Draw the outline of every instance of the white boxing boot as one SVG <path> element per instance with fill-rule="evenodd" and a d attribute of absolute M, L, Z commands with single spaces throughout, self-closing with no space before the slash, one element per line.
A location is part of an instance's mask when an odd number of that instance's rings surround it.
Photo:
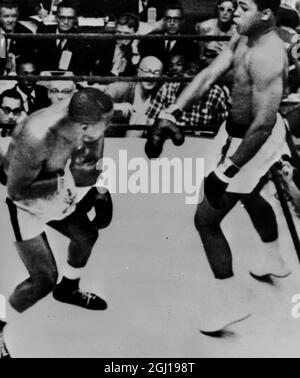
<path fill-rule="evenodd" d="M 287 265 L 280 253 L 279 243 L 280 242 L 276 241 L 271 243 L 265 243 L 265 247 L 263 252 L 261 258 L 259 258 L 254 267 L 250 270 L 250 274 L 255 278 L 259 279 L 268 278 L 283 278 L 288 277 L 291 273 L 291 269 Z"/>
<path fill-rule="evenodd" d="M 242 288 L 240 283 L 233 277 L 225 280 L 216 280 L 213 292 L 210 292 L 210 297 L 205 299 L 199 309 L 200 321 L 200 332 L 208 336 L 214 336 L 214 335 L 224 331 L 229 327 L 250 317 L 251 313 L 248 308 L 248 303 L 246 290 Z"/>

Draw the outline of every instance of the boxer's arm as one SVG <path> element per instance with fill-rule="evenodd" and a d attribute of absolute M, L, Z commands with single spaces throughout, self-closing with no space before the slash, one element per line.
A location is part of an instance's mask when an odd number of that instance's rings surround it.
<path fill-rule="evenodd" d="M 258 54 L 253 57 L 250 67 L 250 73 L 253 81 L 252 90 L 252 104 L 249 104 L 253 110 L 254 119 L 240 146 L 236 152 L 230 159 L 239 167 L 244 166 L 247 162 L 253 158 L 270 136 L 275 125 L 277 115 L 283 94 L 283 63 L 280 58 L 266 52 L 265 54 Z"/>
<path fill-rule="evenodd" d="M 8 196 L 14 201 L 35 199 L 48 196 L 56 192 L 58 186 L 57 175 L 55 174 L 42 177 L 41 174 L 44 162 L 47 157 L 48 152 L 46 143 L 42 139 L 38 138 L 33 134 L 24 130 L 15 141 L 14 151 L 9 158 L 9 165 L 7 173 L 8 179 L 7 184 Z"/>
<path fill-rule="evenodd" d="M 183 110 L 194 101 L 201 98 L 210 88 L 215 82 L 218 78 L 231 68 L 233 62 L 234 52 L 240 38 L 237 34 L 232 39 L 229 44 L 219 56 L 205 69 L 200 72 L 195 78 L 192 82 L 179 97 L 176 103 L 176 105 L 179 109 Z"/>

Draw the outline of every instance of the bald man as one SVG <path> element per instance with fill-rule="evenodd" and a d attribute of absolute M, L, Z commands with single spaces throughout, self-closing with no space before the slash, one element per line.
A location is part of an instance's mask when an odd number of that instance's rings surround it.
<path fill-rule="evenodd" d="M 159 83 L 150 82 L 146 82 L 132 83 L 113 83 L 107 87 L 106 91 L 113 99 L 116 119 L 114 120 L 128 123 L 132 125 L 141 124 L 148 124 L 147 111 L 159 87 Z M 157 58 L 153 56 L 148 56 L 141 60 L 138 70 L 138 77 L 160 77 L 163 72 L 163 63 Z M 144 131 L 128 131 L 126 134 L 127 137 L 141 137 Z"/>

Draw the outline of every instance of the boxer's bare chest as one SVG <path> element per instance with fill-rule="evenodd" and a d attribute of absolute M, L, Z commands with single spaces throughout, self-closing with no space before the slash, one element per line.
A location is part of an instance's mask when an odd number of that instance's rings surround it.
<path fill-rule="evenodd" d="M 236 122 L 243 124 L 247 124 L 251 122 L 253 114 L 252 113 L 252 80 L 250 76 L 249 70 L 249 66 L 253 49 L 247 45 L 246 41 L 242 41 L 238 46 L 235 52 L 234 61 L 234 83 L 232 91 L 232 114 Z"/>

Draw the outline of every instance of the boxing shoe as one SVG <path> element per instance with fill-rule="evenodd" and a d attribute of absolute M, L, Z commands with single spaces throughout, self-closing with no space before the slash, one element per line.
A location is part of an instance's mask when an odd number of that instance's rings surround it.
<path fill-rule="evenodd" d="M 9 353 L 5 343 L 4 338 L 3 330 L 6 324 L 5 322 L 0 321 L 0 359 L 10 359 L 11 357 Z"/>
<path fill-rule="evenodd" d="M 216 281 L 214 289 L 209 298 L 208 297 L 199 309 L 200 323 L 200 332 L 205 335 L 213 337 L 218 336 L 223 332 L 225 332 L 229 327 L 250 317 L 251 313 L 248 307 L 248 300 L 246 290 L 241 287 L 239 281 L 238 283 L 234 277 L 229 279 Z"/>
<path fill-rule="evenodd" d="M 273 243 L 268 243 L 270 244 L 263 252 L 261 258 L 256 262 L 255 266 L 250 270 L 250 274 L 253 278 L 257 279 L 272 278 L 272 277 L 277 278 L 284 278 L 288 277 L 291 273 L 291 269 L 289 268 L 284 260 L 280 254 L 278 242 Z"/>
<path fill-rule="evenodd" d="M 80 290 L 78 286 L 79 284 L 79 280 L 70 281 L 72 282 L 73 289 L 65 283 L 69 281 L 64 278 L 62 282 L 56 286 L 53 292 L 53 296 L 57 301 L 81 307 L 90 310 L 99 311 L 103 311 L 107 309 L 107 303 L 103 299 L 96 295 L 91 293 Z"/>

